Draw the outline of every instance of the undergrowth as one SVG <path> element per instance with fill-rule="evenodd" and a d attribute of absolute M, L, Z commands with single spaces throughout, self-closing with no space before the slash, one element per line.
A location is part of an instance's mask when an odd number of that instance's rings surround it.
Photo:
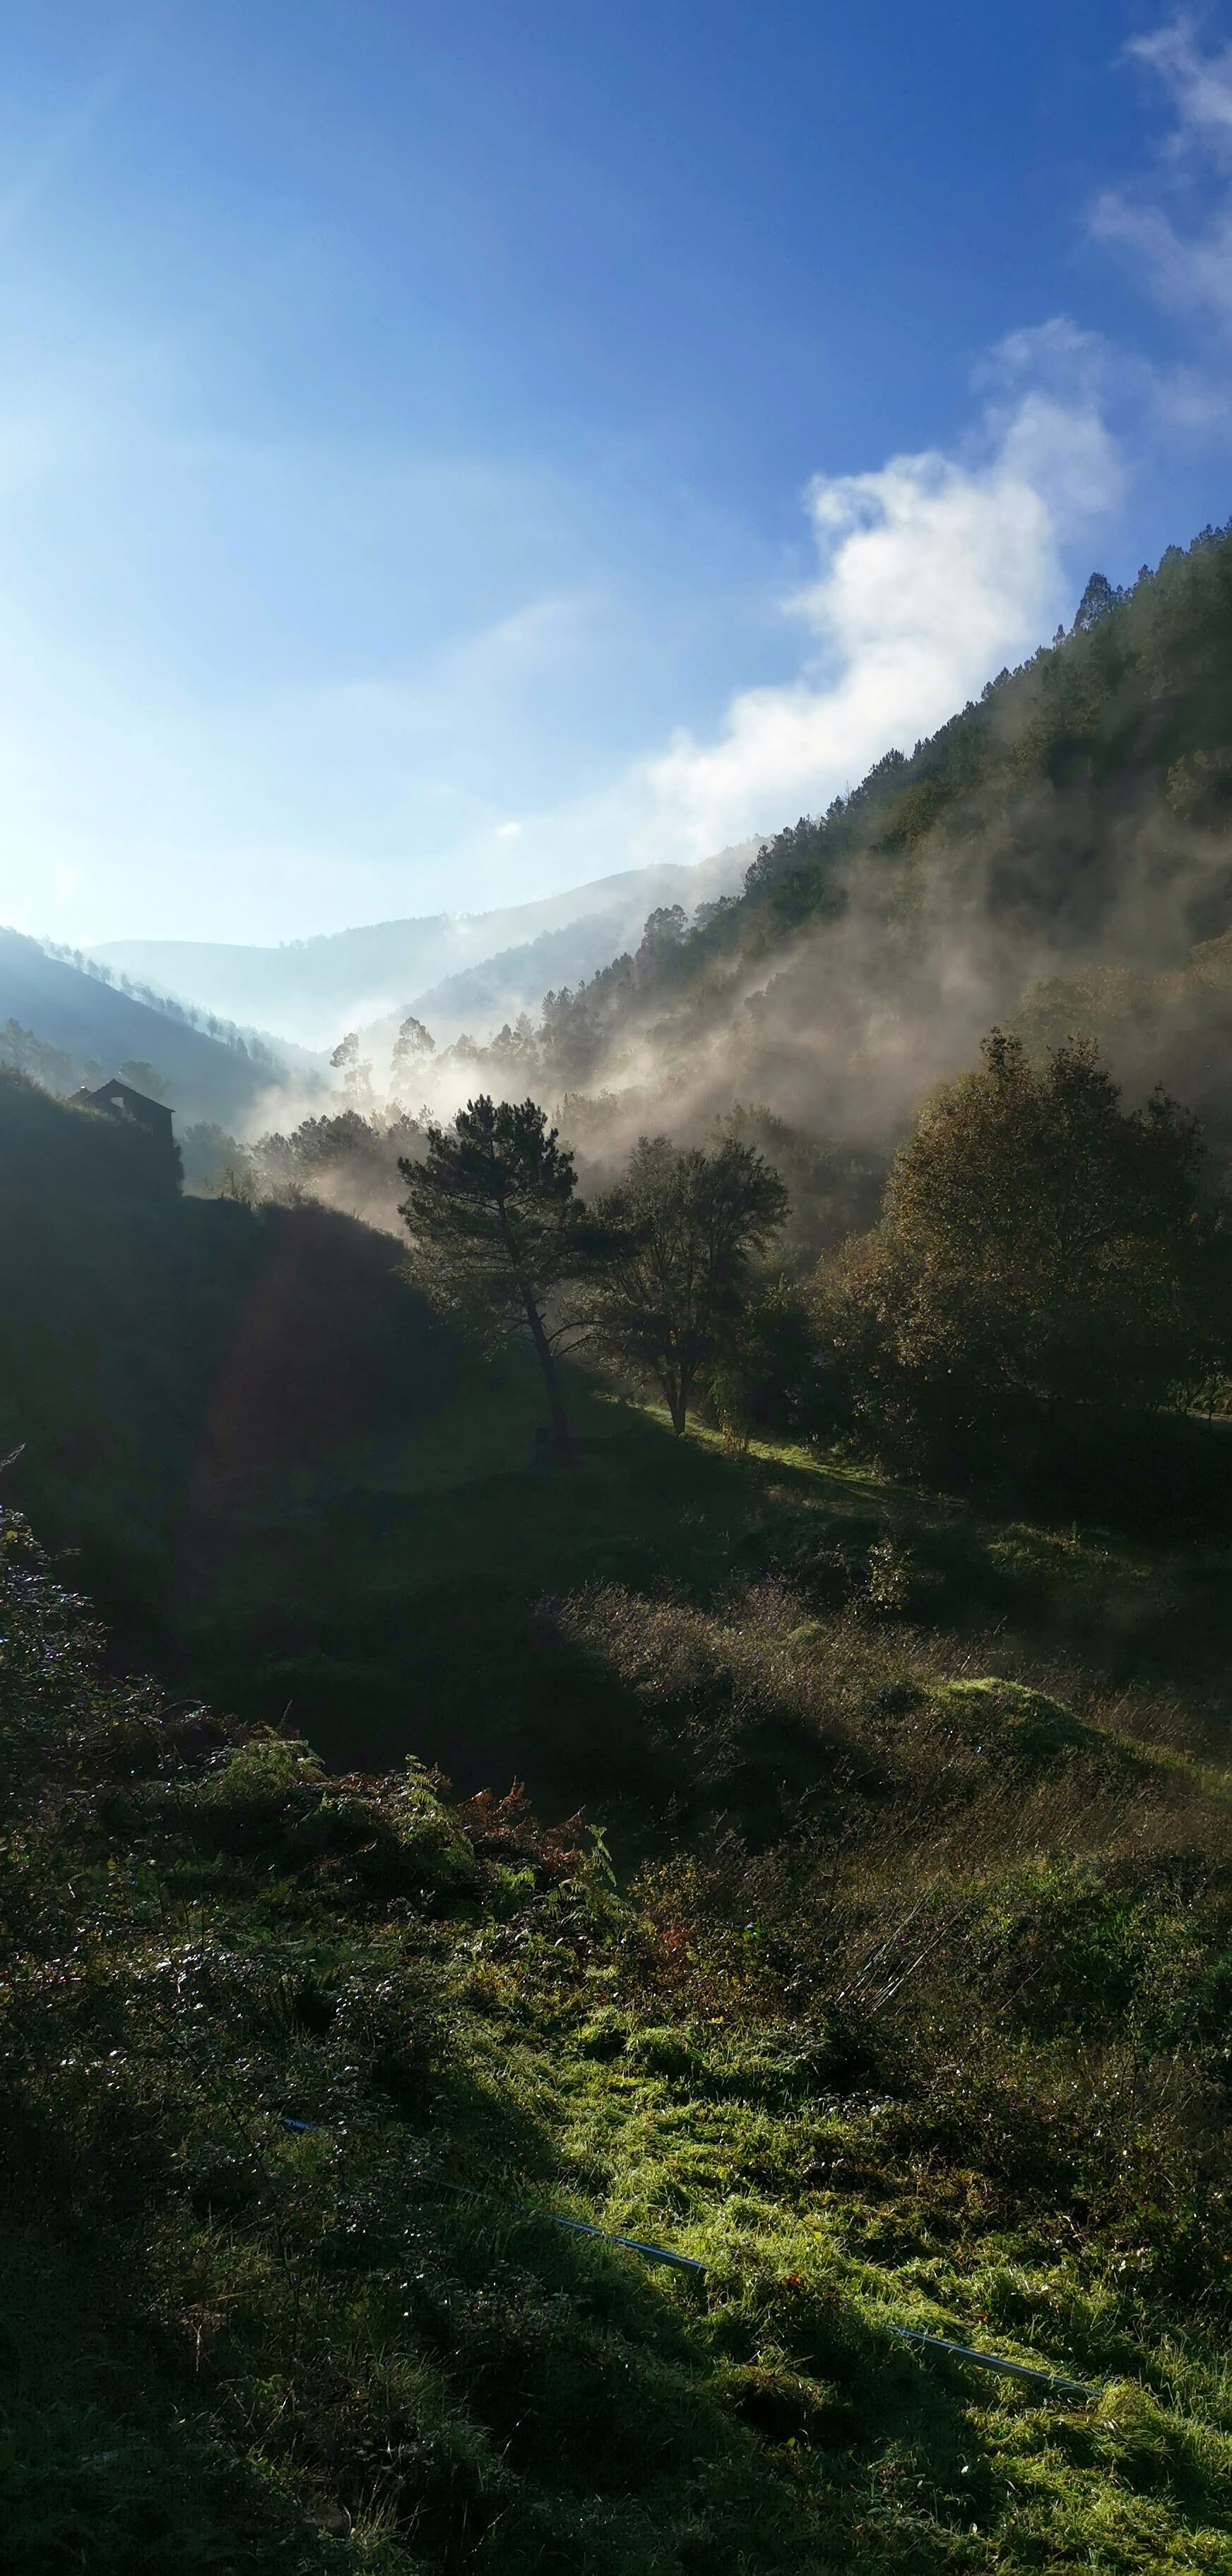
<path fill-rule="evenodd" d="M 584 2576 L 691 2576 L 691 2571 L 1212 2570 L 1232 2564 L 1227 2161 L 1232 1965 L 1227 1769 L 1208 1730 L 1173 1705 L 906 1626 L 893 1566 L 830 1605 L 782 1572 L 709 1608 L 603 1581 L 540 1605 L 541 1651 L 635 1714 L 668 1804 L 635 1857 L 629 1811 L 613 1810 L 613 1849 L 583 1817 L 545 1828 L 520 1790 L 460 1799 L 418 1763 L 384 1776 L 326 1773 L 310 1746 L 110 1678 L 87 1607 L 62 1587 L 20 1518 L 0 1515 L 4 2111 L 0 2117 L 0 2462 L 5 2566 L 132 2576 L 156 2570 L 584 2571 Z M 901 2344 L 895 2324 L 994 2350 L 1091 2388 L 1053 2398 Z M 701 2274 L 657 2266 L 604 2240 L 620 2233 L 693 2258 Z"/>

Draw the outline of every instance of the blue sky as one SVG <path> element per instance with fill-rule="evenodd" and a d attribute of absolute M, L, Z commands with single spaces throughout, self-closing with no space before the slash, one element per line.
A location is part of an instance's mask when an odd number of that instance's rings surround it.
<path fill-rule="evenodd" d="M 1097 0 L 865 5 L 626 0 L 619 12 L 555 0 L 154 0 L 8 0 L 0 50 L 0 919 L 73 941 L 137 935 L 278 940 L 388 916 L 516 901 L 645 859 L 690 858 L 816 807 L 1068 620 L 1092 564 L 1119 578 L 1231 509 L 1232 13 L 1177 18 Z"/>

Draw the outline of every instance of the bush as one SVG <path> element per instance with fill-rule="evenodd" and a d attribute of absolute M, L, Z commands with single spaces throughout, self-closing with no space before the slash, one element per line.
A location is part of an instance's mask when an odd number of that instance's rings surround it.
<path fill-rule="evenodd" d="M 304 1741 L 264 1734 L 228 1750 L 178 1808 L 198 1842 L 246 1858 L 263 1854 L 289 1872 L 318 1876 L 348 1862 L 363 1891 L 406 1895 L 435 1904 L 474 1890 L 477 1880 L 475 1855 L 456 1819 L 443 1802 L 437 1781 L 415 1759 L 408 1759 L 402 1777 L 384 1781 L 327 1778 L 322 1765 Z"/>

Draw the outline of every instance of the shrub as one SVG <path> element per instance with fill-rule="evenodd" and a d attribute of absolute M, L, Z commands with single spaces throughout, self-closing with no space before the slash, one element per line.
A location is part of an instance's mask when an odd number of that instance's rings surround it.
<path fill-rule="evenodd" d="M 197 1841 L 241 1857 L 266 1856 L 288 1872 L 318 1877 L 346 1866 L 365 1893 L 404 1894 L 435 1904 L 475 1889 L 475 1855 L 453 1812 L 445 1805 L 438 1780 L 410 1757 L 401 1776 L 387 1780 L 331 1779 L 304 1741 L 263 1734 L 227 1751 L 199 1784 L 177 1802 Z"/>

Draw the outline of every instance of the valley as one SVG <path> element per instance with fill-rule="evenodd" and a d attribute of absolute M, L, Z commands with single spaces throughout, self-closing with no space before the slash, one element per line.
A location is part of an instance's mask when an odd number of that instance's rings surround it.
<path fill-rule="evenodd" d="M 652 911 L 631 948 L 482 1041 L 402 1029 L 422 1103 L 384 1095 L 353 1031 L 327 1090 L 296 1097 L 243 1038 L 164 1020 L 223 1089 L 175 1100 L 183 1170 L 129 1065 L 119 1099 L 74 1097 L 37 997 L 80 987 L 118 1035 L 160 1011 L 43 952 L 0 1084 L 0 1542 L 4 2121 L 0 2125 L 0 2454 L 13 2565 L 127 2576 L 212 2568 L 686 2576 L 694 2570 L 1214 2572 L 1232 2533 L 1232 2392 L 1227 2363 L 1232 1574 L 1226 695 L 1232 541 L 1221 532 L 1114 600 L 829 814 L 763 846 L 737 895 Z"/>

